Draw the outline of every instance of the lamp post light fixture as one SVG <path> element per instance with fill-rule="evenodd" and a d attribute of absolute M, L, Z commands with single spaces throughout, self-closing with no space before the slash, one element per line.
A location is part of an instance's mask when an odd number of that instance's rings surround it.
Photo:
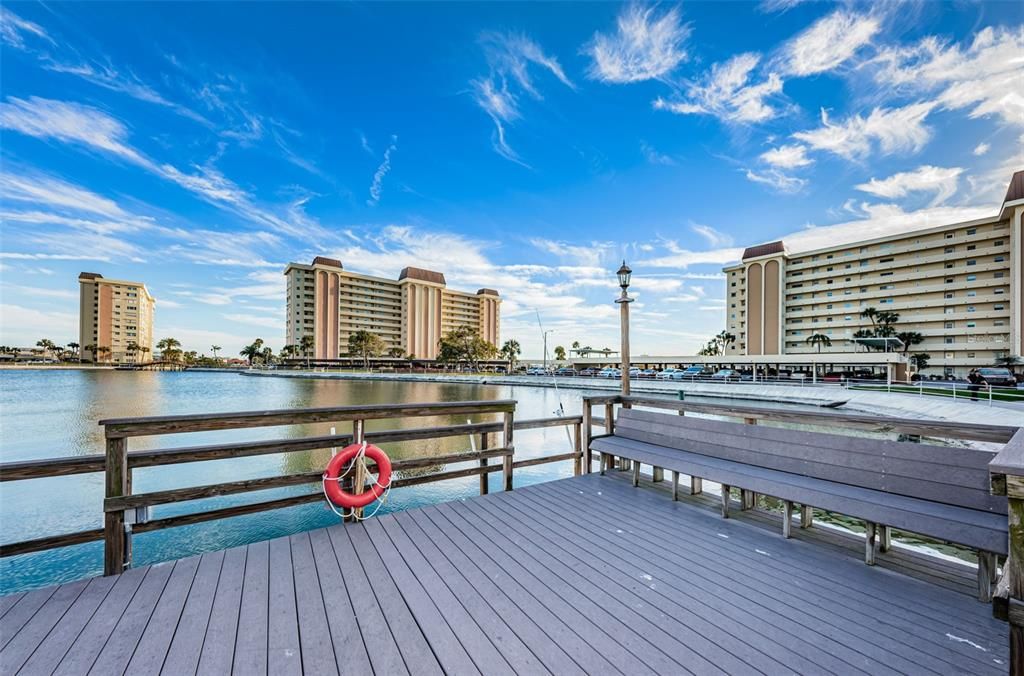
<path fill-rule="evenodd" d="M 632 270 L 623 259 L 622 267 L 616 272 L 621 290 L 621 296 L 614 301 L 620 305 L 621 334 L 622 382 L 622 395 L 630 395 L 630 380 L 629 315 L 629 305 L 634 299 L 629 297 L 627 292 L 630 282 Z"/>

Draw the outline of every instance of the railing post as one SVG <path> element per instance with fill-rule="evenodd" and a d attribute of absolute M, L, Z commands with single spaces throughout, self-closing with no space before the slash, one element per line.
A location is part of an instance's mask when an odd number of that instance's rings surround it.
<path fill-rule="evenodd" d="M 582 469 L 583 465 L 582 448 L 582 424 L 578 422 L 573 424 L 573 449 L 578 455 L 574 460 L 574 476 L 579 476 L 583 473 Z"/>
<path fill-rule="evenodd" d="M 125 529 L 124 511 L 104 512 L 104 576 L 115 575 L 123 572 L 126 564 L 130 565 L 131 553 L 130 534 Z M 123 437 L 108 437 L 106 441 L 105 482 L 105 498 L 122 497 L 128 495 L 130 490 L 127 466 L 127 439 Z"/>
<path fill-rule="evenodd" d="M 352 491 L 353 495 L 358 495 L 362 493 L 366 482 L 365 466 L 363 462 L 355 462 L 352 480 Z M 353 444 L 361 444 L 365 439 L 365 421 L 361 419 L 353 420 Z M 363 508 L 354 508 L 352 515 L 351 520 L 356 520 L 362 517 L 363 513 Z"/>
<path fill-rule="evenodd" d="M 614 402 L 607 402 L 605 405 L 605 412 L 604 416 L 605 420 L 605 433 L 610 435 L 614 433 Z M 608 454 L 608 465 L 612 470 L 618 467 L 615 456 Z"/>
<path fill-rule="evenodd" d="M 503 437 L 503 446 L 509 453 L 503 457 L 503 470 L 504 490 L 509 491 L 513 490 L 513 473 L 514 443 L 513 436 L 514 414 L 513 410 L 504 412 Z"/>
<path fill-rule="evenodd" d="M 479 489 L 480 495 L 486 495 L 489 491 L 489 473 L 485 471 L 480 474 L 479 479 Z M 481 438 L 480 451 L 487 450 L 489 446 L 489 434 L 485 432 L 481 434 Z M 488 458 L 481 458 L 479 461 L 479 466 L 483 469 L 488 467 Z"/>
<path fill-rule="evenodd" d="M 588 474 L 592 471 L 591 463 L 592 463 L 591 441 L 592 431 L 592 405 L 589 398 L 583 398 L 582 419 L 582 434 L 583 466 L 584 472 Z"/>

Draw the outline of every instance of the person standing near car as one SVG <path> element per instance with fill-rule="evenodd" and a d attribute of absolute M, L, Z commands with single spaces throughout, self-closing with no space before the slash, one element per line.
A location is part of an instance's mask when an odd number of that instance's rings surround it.
<path fill-rule="evenodd" d="M 985 382 L 977 369 L 972 369 L 968 374 L 967 379 L 969 383 L 968 390 L 969 390 L 973 401 L 977 401 L 978 397 L 978 391 Z"/>

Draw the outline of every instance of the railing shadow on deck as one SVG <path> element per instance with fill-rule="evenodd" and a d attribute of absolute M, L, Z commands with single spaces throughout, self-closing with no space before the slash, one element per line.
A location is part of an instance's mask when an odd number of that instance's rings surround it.
<path fill-rule="evenodd" d="M 575 475 L 582 472 L 583 441 L 582 416 L 566 416 L 515 421 L 515 400 L 499 400 L 313 408 L 102 420 L 106 441 L 106 455 L 80 456 L 0 463 L 0 481 L 12 481 L 101 472 L 105 473 L 104 527 L 0 545 L 0 558 L 99 540 L 104 540 L 104 575 L 118 574 L 132 564 L 131 539 L 136 534 L 315 502 L 325 499 L 321 490 L 282 498 L 153 519 L 148 518 L 150 507 L 199 499 L 308 484 L 320 484 L 323 470 L 140 493 L 132 493 L 133 469 L 204 461 L 334 448 L 360 442 L 385 443 L 479 435 L 480 442 L 472 452 L 398 459 L 391 464 L 396 472 L 476 461 L 476 466 L 393 479 L 391 486 L 397 488 L 479 475 L 481 495 L 487 493 L 490 473 L 502 472 L 504 490 L 512 490 L 514 468 L 573 460 Z M 351 422 L 353 433 L 129 451 L 129 439 L 137 437 L 317 423 Z M 514 431 L 566 426 L 573 430 L 570 452 L 515 460 Z M 471 416 L 500 414 L 499 421 L 367 432 L 365 421 L 444 416 Z M 501 464 L 489 464 L 491 459 L 501 458 Z"/>

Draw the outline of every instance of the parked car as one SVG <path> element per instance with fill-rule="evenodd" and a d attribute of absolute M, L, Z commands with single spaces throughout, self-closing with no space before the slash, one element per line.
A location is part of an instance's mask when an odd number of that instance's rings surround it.
<path fill-rule="evenodd" d="M 575 369 L 568 367 L 564 367 L 558 369 L 555 373 L 556 376 L 571 377 L 577 376 L 577 373 Z"/>
<path fill-rule="evenodd" d="M 596 377 L 599 373 L 599 369 L 589 367 L 581 370 L 578 374 L 581 377 Z"/>
<path fill-rule="evenodd" d="M 621 372 L 619 369 L 612 367 L 607 367 L 602 369 L 597 375 L 597 377 L 604 378 L 621 378 Z"/>
<path fill-rule="evenodd" d="M 526 370 L 526 375 L 537 376 L 543 376 L 548 374 L 542 367 L 531 367 Z"/>
<path fill-rule="evenodd" d="M 691 366 L 679 373 L 680 379 L 691 379 L 712 374 L 711 372 L 702 366 Z"/>
<path fill-rule="evenodd" d="M 712 375 L 713 379 L 726 381 L 733 380 L 737 380 L 739 377 L 739 373 L 732 369 L 722 369 Z"/>
<path fill-rule="evenodd" d="M 642 370 L 637 367 L 629 367 L 629 378 L 639 378 Z"/>
<path fill-rule="evenodd" d="M 646 379 L 652 379 L 656 377 L 658 373 L 658 371 L 654 369 L 645 369 L 640 371 L 639 377 Z"/>
<path fill-rule="evenodd" d="M 672 367 L 668 367 L 663 370 L 656 375 L 656 379 L 663 380 L 668 380 L 675 379 L 677 375 L 682 373 L 682 370 Z"/>
<path fill-rule="evenodd" d="M 998 387 L 1016 387 L 1017 383 L 1016 379 L 1012 373 L 1006 368 L 985 367 L 978 369 L 980 375 L 989 386 Z"/>

